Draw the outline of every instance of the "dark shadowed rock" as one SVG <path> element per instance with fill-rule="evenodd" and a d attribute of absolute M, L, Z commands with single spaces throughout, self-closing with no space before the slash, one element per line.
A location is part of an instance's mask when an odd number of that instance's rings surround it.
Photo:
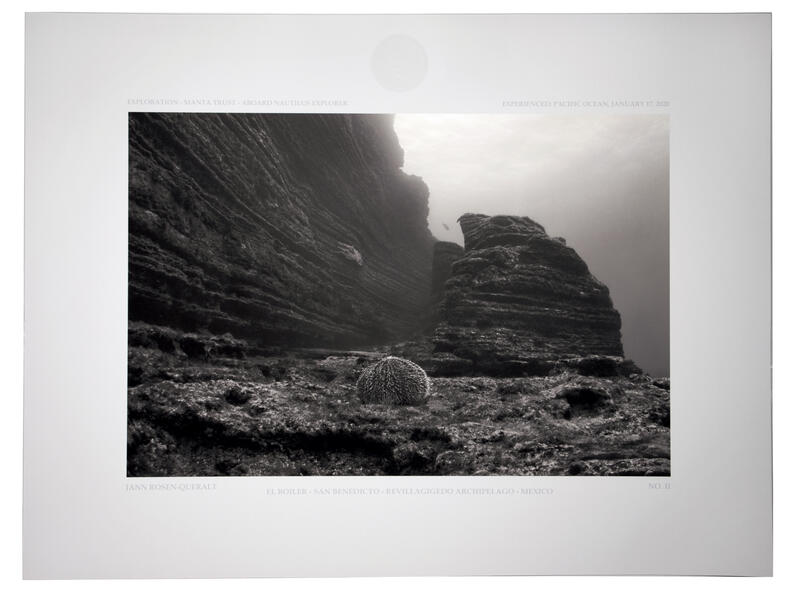
<path fill-rule="evenodd" d="M 442 299 L 445 286 L 452 273 L 452 264 L 464 256 L 464 249 L 458 244 L 451 242 L 439 241 L 434 244 L 432 275 L 432 303 L 436 304 Z"/>
<path fill-rule="evenodd" d="M 306 115 L 130 113 L 129 122 L 129 319 L 193 332 L 230 333 L 266 346 L 346 346 L 402 338 L 420 327 L 419 316 L 428 310 L 433 240 L 427 228 L 428 189 L 421 179 L 402 173 L 403 156 L 389 115 Z M 183 352 L 202 357 L 204 349 L 187 340 L 180 345 Z"/>
<path fill-rule="evenodd" d="M 589 356 L 564 359 L 559 365 L 565 369 L 572 370 L 582 375 L 588 375 L 600 377 L 629 376 L 643 372 L 631 360 L 616 356 L 607 356 L 593 355 Z"/>
<path fill-rule="evenodd" d="M 224 398 L 227 403 L 234 405 L 241 405 L 246 403 L 252 396 L 250 391 L 240 386 L 236 385 L 231 387 L 224 392 Z"/>
<path fill-rule="evenodd" d="M 603 388 L 597 385 L 592 384 L 589 380 L 576 380 L 562 385 L 552 390 L 554 397 L 562 399 L 566 401 L 568 405 L 565 415 L 566 419 L 576 416 L 594 415 L 599 413 L 610 401 L 610 394 Z"/>
<path fill-rule="evenodd" d="M 434 244 L 432 271 L 432 283 L 429 309 L 427 317 L 427 324 L 424 331 L 427 335 L 431 333 L 436 325 L 441 321 L 441 305 L 446 285 L 451 276 L 453 263 L 461 258 L 464 253 L 463 247 L 453 242 L 439 241 Z"/>

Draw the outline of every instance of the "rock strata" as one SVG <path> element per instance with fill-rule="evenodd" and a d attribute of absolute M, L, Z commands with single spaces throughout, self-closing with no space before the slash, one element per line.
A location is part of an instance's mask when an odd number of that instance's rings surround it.
<path fill-rule="evenodd" d="M 389 115 L 307 115 L 130 113 L 129 119 L 129 319 L 136 321 L 169 326 L 189 332 L 229 333 L 265 346 L 351 346 L 402 338 L 419 328 L 418 316 L 428 310 L 433 240 L 427 226 L 428 190 L 422 179 L 402 173 L 403 156 Z"/>
<path fill-rule="evenodd" d="M 426 224 L 428 191 L 421 180 L 401 172 L 402 154 L 389 117 L 372 115 L 132 114 L 130 118 L 129 178 L 128 476 L 423 475 L 670 475 L 670 379 L 652 379 L 623 357 L 619 316 L 605 287 L 564 239 L 548 237 L 543 227 L 526 217 L 464 215 L 460 219 L 465 245 L 433 241 Z"/>
<path fill-rule="evenodd" d="M 635 371 L 635 367 L 623 359 L 619 314 L 613 307 L 608 288 L 594 277 L 583 260 L 559 238 L 549 237 L 542 226 L 526 217 L 465 214 L 459 220 L 464 236 L 464 256 L 451 263 L 451 275 L 446 282 L 439 308 L 440 322 L 433 334 L 433 372 L 446 375 L 476 373 L 499 376 L 546 375 L 566 361 L 577 362 L 586 373 L 592 368 L 619 374 Z"/>

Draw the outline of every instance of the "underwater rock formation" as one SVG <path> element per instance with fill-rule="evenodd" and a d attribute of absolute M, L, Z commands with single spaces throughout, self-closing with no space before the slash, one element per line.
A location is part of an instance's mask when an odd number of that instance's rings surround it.
<path fill-rule="evenodd" d="M 453 263 L 463 257 L 464 253 L 464 249 L 460 245 L 453 242 L 439 241 L 434 244 L 432 275 L 432 288 L 431 299 L 433 304 L 437 304 L 442 299 L 444 292 L 446 283 L 451 276 Z"/>
<path fill-rule="evenodd" d="M 265 346 L 321 346 L 342 347 L 400 339 L 421 327 L 418 316 L 428 310 L 433 240 L 427 226 L 428 190 L 422 179 L 402 173 L 403 156 L 389 115 L 343 115 L 130 113 L 129 118 L 129 318 L 134 321 L 174 327 L 189 332 L 229 333 Z"/>
<path fill-rule="evenodd" d="M 402 173 L 402 153 L 388 115 L 139 114 L 129 116 L 129 275 L 127 476 L 424 475 L 584 475 L 665 476 L 670 474 L 669 379 L 652 379 L 623 357 L 619 317 L 605 285 L 597 280 L 574 250 L 527 217 L 462 215 L 463 246 L 433 240 L 427 226 L 427 188 L 421 179 Z"/>
<path fill-rule="evenodd" d="M 432 337 L 436 367 L 450 374 L 480 373 L 500 376 L 545 375 L 559 362 L 592 356 L 607 357 L 623 371 L 620 315 L 613 307 L 608 288 L 594 277 L 583 260 L 559 238 L 550 238 L 542 226 L 526 217 L 465 214 L 459 220 L 464 236 L 464 256 L 453 263 L 439 307 L 440 322 Z"/>
<path fill-rule="evenodd" d="M 148 336 L 136 336 L 129 350 L 129 368 L 137 377 L 129 379 L 127 476 L 428 475 L 579 475 L 667 476 L 670 472 L 669 391 L 647 375 L 608 378 L 565 372 L 543 377 L 440 377 L 433 379 L 431 394 L 419 405 L 361 402 L 357 397 L 357 378 L 386 355 L 378 352 L 351 351 L 284 353 L 278 356 L 237 358 L 220 354 L 207 359 L 192 359 L 161 342 L 164 350 L 146 341 L 155 331 L 160 342 L 180 333 L 148 326 Z M 212 339 L 206 345 L 232 342 Z"/>

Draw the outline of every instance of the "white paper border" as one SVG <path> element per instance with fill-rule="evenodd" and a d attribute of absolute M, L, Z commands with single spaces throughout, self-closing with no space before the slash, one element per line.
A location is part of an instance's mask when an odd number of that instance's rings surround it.
<path fill-rule="evenodd" d="M 599 573 L 768 574 L 771 570 L 770 299 L 770 18 L 766 15 L 620 15 L 329 17 L 30 15 L 26 24 L 26 295 L 24 560 L 26 577 L 155 577 L 288 575 Z M 265 495 L 269 488 L 294 486 L 284 478 L 184 479 L 215 484 L 215 490 L 129 492 L 124 474 L 124 434 L 126 426 L 127 100 L 131 97 L 346 99 L 342 112 L 500 112 L 503 99 L 668 99 L 671 118 L 671 334 L 673 475 L 668 489 L 653 489 L 649 478 L 308 478 L 300 481 L 308 487 L 551 488 L 554 494 L 452 496 L 448 494 L 296 496 Z M 397 31 L 422 41 L 431 62 L 426 82 L 400 95 L 378 87 L 369 71 L 370 52 L 380 40 Z"/>

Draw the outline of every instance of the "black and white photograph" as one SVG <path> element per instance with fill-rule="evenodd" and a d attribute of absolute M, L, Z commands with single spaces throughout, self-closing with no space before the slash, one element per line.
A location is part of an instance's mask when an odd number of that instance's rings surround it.
<path fill-rule="evenodd" d="M 128 116 L 128 264 L 127 477 L 361 475 L 670 476 L 669 233 L 669 115 L 662 113 L 594 112 L 503 114 L 337 114 L 130 112 Z"/>
<path fill-rule="evenodd" d="M 24 301 L 19 308 L 23 346 L 21 567 L 24 579 L 118 579 L 139 596 L 134 579 L 199 580 L 198 589 L 216 595 L 213 578 L 321 578 L 317 594 L 330 595 L 338 580 L 373 579 L 376 594 L 414 595 L 379 578 L 492 580 L 543 574 L 556 595 L 568 576 L 607 576 L 607 595 L 617 596 L 618 576 L 645 577 L 630 595 L 672 596 L 673 588 L 651 588 L 650 576 L 767 577 L 774 571 L 773 528 L 773 427 L 789 427 L 788 403 L 773 416 L 773 228 L 785 228 L 783 214 L 772 214 L 772 15 L 765 13 L 324 14 L 250 14 L 221 13 L 32 13 L 25 16 L 24 59 L 24 173 Z M 486 583 L 476 596 L 504 594 Z M 579 592 L 596 593 L 592 577 Z"/>

